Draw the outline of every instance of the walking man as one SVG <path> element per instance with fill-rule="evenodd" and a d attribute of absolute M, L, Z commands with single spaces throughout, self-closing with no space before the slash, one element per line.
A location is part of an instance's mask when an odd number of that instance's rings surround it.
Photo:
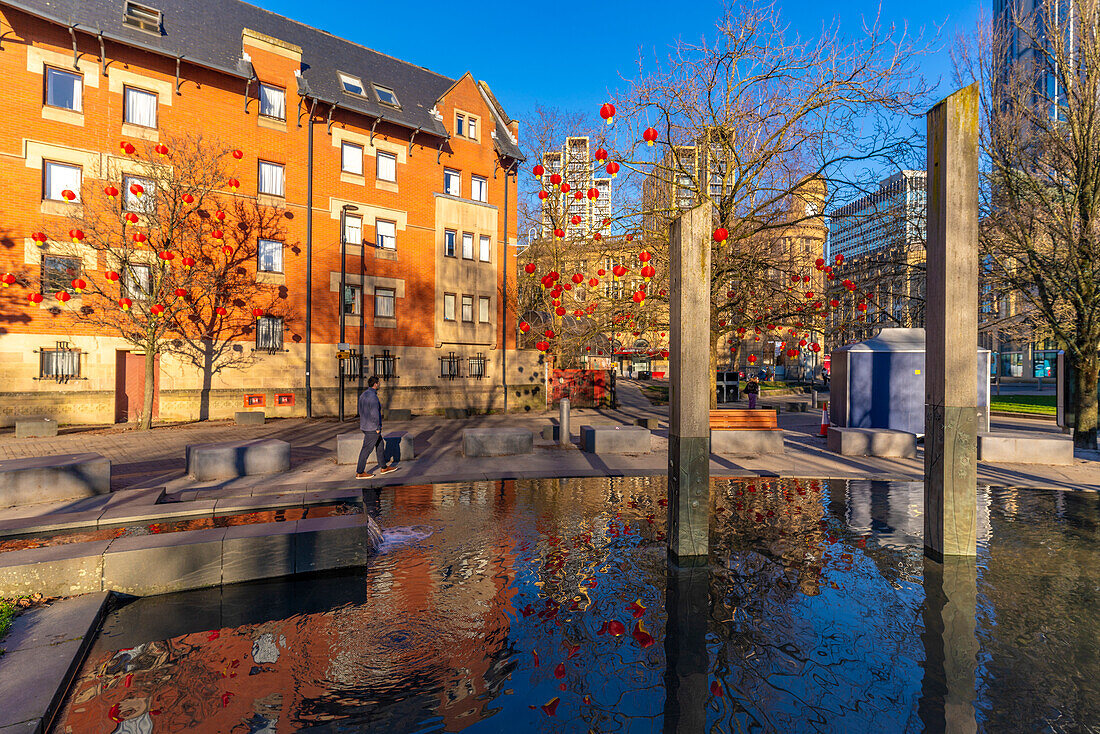
<path fill-rule="evenodd" d="M 754 376 L 749 378 L 749 379 L 745 389 L 745 393 L 748 398 L 749 410 L 755 410 L 760 387 L 758 379 Z"/>
<path fill-rule="evenodd" d="M 381 429 L 381 409 L 376 389 L 380 379 L 376 375 L 372 375 L 367 382 L 367 389 L 358 397 L 358 409 L 360 420 L 360 429 L 363 433 L 363 443 L 358 457 L 356 475 L 356 479 L 369 479 L 373 477 L 374 473 L 365 473 L 366 465 L 370 455 L 381 445 L 383 450 L 378 457 L 378 473 L 385 474 L 395 471 L 397 467 L 392 467 L 385 464 L 384 446 Z"/>

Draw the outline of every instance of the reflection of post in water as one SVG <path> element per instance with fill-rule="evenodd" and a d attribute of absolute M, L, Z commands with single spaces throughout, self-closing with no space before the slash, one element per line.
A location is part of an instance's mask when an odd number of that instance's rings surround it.
<path fill-rule="evenodd" d="M 697 566 L 680 566 L 669 560 L 667 567 L 666 606 L 667 618 L 665 640 L 666 665 L 665 684 L 664 732 L 692 733 L 705 731 L 709 662 L 706 644 L 706 636 L 709 616 L 709 568 L 704 557 Z"/>
<path fill-rule="evenodd" d="M 926 732 L 968 733 L 976 731 L 974 707 L 978 645 L 975 636 L 977 559 L 969 556 L 946 556 L 943 563 L 924 558 L 925 602 L 923 608 L 924 632 L 922 637 L 925 653 L 924 674 L 918 713 Z"/>

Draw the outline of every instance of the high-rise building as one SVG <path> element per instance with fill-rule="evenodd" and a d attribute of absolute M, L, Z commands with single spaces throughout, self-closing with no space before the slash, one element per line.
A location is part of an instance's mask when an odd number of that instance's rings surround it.
<path fill-rule="evenodd" d="M 545 183 L 552 199 L 547 199 L 543 205 L 542 238 L 552 237 L 555 227 L 553 212 L 563 213 L 564 227 L 567 239 L 579 240 L 589 236 L 602 226 L 603 220 L 612 217 L 612 177 L 594 175 L 599 164 L 595 162 L 589 138 L 585 136 L 567 137 L 561 149 L 544 153 L 542 163 L 545 169 L 544 182 L 549 182 L 550 176 L 557 174 L 562 176 L 563 183 L 569 183 L 570 191 L 564 192 Z M 587 195 L 587 190 L 594 188 L 600 193 L 596 199 L 590 199 Z M 580 218 L 577 223 L 573 223 L 575 216 Z"/>

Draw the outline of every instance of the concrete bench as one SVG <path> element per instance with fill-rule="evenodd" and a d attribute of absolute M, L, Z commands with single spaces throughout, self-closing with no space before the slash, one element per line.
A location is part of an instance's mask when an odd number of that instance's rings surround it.
<path fill-rule="evenodd" d="M 36 418 L 34 419 L 18 419 L 15 423 L 15 432 L 16 438 L 47 437 L 53 437 L 58 435 L 58 425 L 56 420 L 48 418 Z"/>
<path fill-rule="evenodd" d="M 472 428 L 463 430 L 463 455 L 467 457 L 478 457 L 511 455 L 532 453 L 533 447 L 533 434 L 530 430 L 515 428 Z"/>
<path fill-rule="evenodd" d="M 560 425 L 554 424 L 555 425 L 544 426 L 541 431 L 541 438 L 544 440 L 558 441 L 560 436 Z"/>
<path fill-rule="evenodd" d="M 410 461 L 415 458 L 412 435 L 404 430 L 383 435 L 383 444 L 375 451 L 373 458 L 381 463 L 386 460 Z M 337 438 L 337 464 L 356 464 L 363 440 L 363 435 L 361 431 L 339 434 Z"/>
<path fill-rule="evenodd" d="M 586 452 L 597 454 L 634 454 L 649 453 L 651 446 L 651 434 L 648 429 L 638 426 L 600 426 L 582 425 L 580 429 L 581 449 Z"/>
<path fill-rule="evenodd" d="M 785 453 L 782 430 L 777 426 L 777 411 L 770 409 L 754 409 L 752 410 L 713 410 L 709 414 L 711 453 L 735 456 L 753 456 Z"/>
<path fill-rule="evenodd" d="M 1030 433 L 987 433 L 978 435 L 978 458 L 982 461 L 996 463 L 1027 463 L 1034 464 L 1067 465 L 1073 463 L 1073 441 L 1068 437 Z"/>
<path fill-rule="evenodd" d="M 235 423 L 238 425 L 265 425 L 265 412 L 261 411 L 237 411 L 235 414 Z"/>
<path fill-rule="evenodd" d="M 110 493 L 111 462 L 95 452 L 19 459 L 0 462 L 0 508 L 26 504 L 69 500 Z"/>
<path fill-rule="evenodd" d="M 867 456 L 897 458 L 914 458 L 916 454 L 916 435 L 908 432 L 886 429 L 849 428 L 829 426 L 827 436 L 827 447 L 829 451 L 845 456 Z"/>
<path fill-rule="evenodd" d="M 651 430 L 656 430 L 659 426 L 659 419 L 654 417 L 640 417 L 635 419 L 635 425 Z"/>
<path fill-rule="evenodd" d="M 770 409 L 754 409 L 752 410 L 715 410 L 709 411 L 709 425 L 711 430 L 722 430 L 726 431 L 737 430 L 762 430 L 779 431 L 777 423 L 777 411 Z"/>
<path fill-rule="evenodd" d="M 290 443 L 274 439 L 255 439 L 232 442 L 186 445 L 185 456 L 188 474 L 198 481 L 232 478 L 242 476 L 273 474 L 290 470 Z"/>

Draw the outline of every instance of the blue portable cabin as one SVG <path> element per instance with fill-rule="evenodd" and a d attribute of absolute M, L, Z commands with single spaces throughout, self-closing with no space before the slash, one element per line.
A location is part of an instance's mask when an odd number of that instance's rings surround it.
<path fill-rule="evenodd" d="M 892 429 L 923 435 L 925 431 L 925 357 L 926 337 L 924 328 L 885 328 L 869 340 L 839 348 L 832 352 L 830 383 L 830 423 L 840 427 Z M 978 353 L 977 388 L 980 432 L 989 432 L 989 398 L 990 350 L 975 347 Z"/>

